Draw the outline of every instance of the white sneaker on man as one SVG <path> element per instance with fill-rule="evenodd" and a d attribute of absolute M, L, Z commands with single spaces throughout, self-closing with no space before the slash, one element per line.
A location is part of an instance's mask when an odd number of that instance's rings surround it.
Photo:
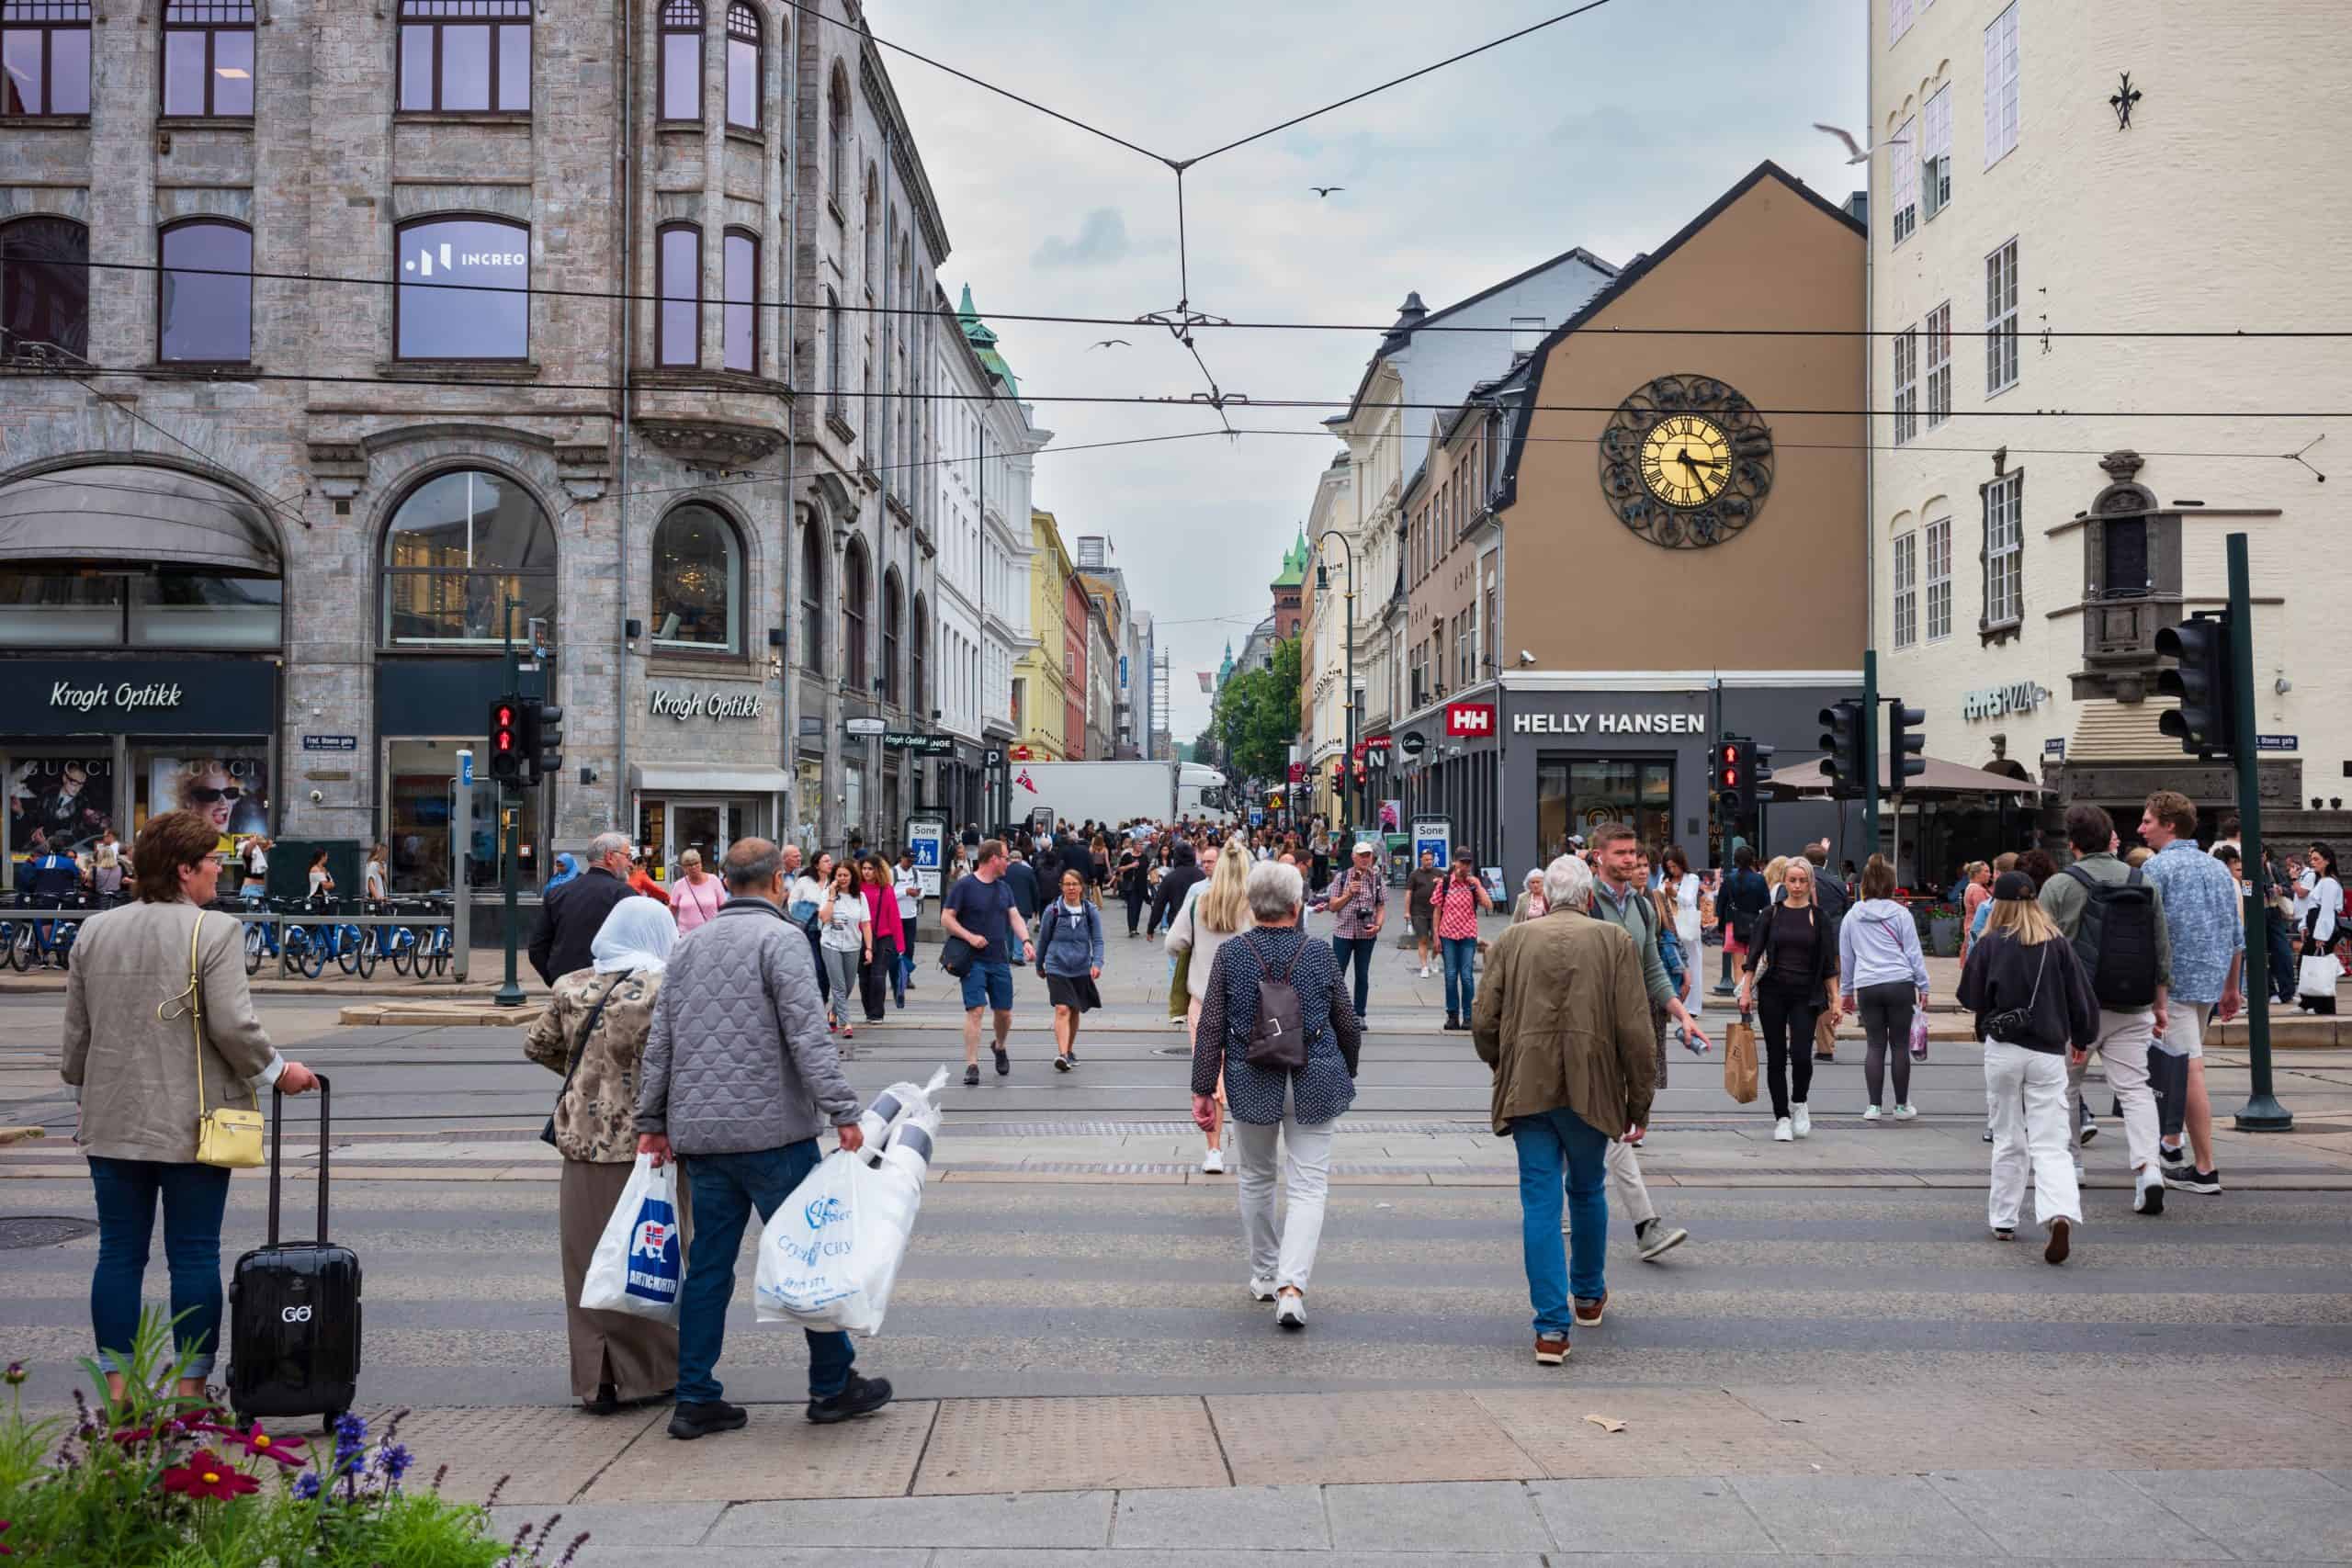
<path fill-rule="evenodd" d="M 2152 1163 L 2137 1171 L 2132 1208 L 2134 1213 L 2158 1216 L 2163 1213 L 2165 1179 L 2156 1164 Z"/>
<path fill-rule="evenodd" d="M 1774 1142 L 1791 1142 L 1793 1135 L 1790 1118 L 1783 1117 L 1776 1120 L 1772 1135 Z"/>
<path fill-rule="evenodd" d="M 1805 1102 L 1797 1102 L 1792 1105 L 1794 1136 L 1799 1139 L 1809 1138 L 1811 1128 L 1808 1108 Z"/>

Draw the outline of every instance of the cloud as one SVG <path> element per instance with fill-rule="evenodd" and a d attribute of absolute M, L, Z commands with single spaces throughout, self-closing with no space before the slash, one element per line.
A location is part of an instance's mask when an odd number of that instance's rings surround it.
<path fill-rule="evenodd" d="M 1057 235 L 1047 235 L 1032 254 L 1031 265 L 1040 269 L 1100 267 L 1112 265 L 1134 254 L 1122 216 L 1115 208 L 1097 208 L 1082 218 L 1076 239 L 1066 241 Z"/>

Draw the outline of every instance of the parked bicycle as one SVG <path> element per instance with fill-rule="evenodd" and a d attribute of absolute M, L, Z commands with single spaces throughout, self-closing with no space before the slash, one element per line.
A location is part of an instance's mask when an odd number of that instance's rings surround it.
<path fill-rule="evenodd" d="M 72 950 L 79 931 L 79 920 L 44 920 L 21 913 L 0 924 L 0 932 L 5 932 L 6 948 L 0 959 L 7 967 L 28 973 L 53 964 L 59 969 L 70 968 Z M 35 897 L 28 894 L 18 897 L 18 910 L 63 909 L 87 910 L 93 907 L 87 895 Z"/>

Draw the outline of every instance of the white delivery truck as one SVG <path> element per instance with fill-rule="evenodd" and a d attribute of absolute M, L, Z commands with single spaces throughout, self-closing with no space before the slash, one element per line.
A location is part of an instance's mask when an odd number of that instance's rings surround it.
<path fill-rule="evenodd" d="M 1095 761 L 1058 762 L 1009 762 L 1010 818 L 1016 823 L 1033 822 L 1040 810 L 1050 810 L 1056 826 L 1091 821 L 1116 826 L 1140 818 L 1159 823 L 1188 816 L 1223 822 L 1233 818 L 1225 799 L 1226 780 L 1220 772 L 1199 764 L 1150 761 Z"/>

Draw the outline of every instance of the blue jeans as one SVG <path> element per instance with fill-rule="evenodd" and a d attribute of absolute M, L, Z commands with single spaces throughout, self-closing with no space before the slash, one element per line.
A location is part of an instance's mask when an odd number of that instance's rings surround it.
<path fill-rule="evenodd" d="M 91 1317 L 102 1368 L 125 1372 L 139 1318 L 144 1271 L 148 1263 L 157 1200 L 162 1201 L 175 1350 L 195 1353 L 187 1376 L 208 1376 L 216 1363 L 223 1300 L 220 1273 L 220 1233 L 232 1171 L 204 1165 L 119 1159 L 91 1156 L 89 1163 L 100 1230 L 99 1250 L 90 1292 Z"/>
<path fill-rule="evenodd" d="M 894 1000 L 897 1006 L 903 1009 L 906 993 L 910 988 L 914 971 L 913 949 L 916 938 L 916 926 L 913 919 L 905 919 L 905 929 L 893 981 Z"/>
<path fill-rule="evenodd" d="M 1009 1012 L 1013 1005 L 1013 987 L 1011 966 L 1008 962 L 975 962 L 960 981 L 963 1006 L 967 1011 L 986 1006 L 998 1012 Z"/>
<path fill-rule="evenodd" d="M 1466 1021 L 1472 1010 L 1476 989 L 1475 960 L 1476 950 L 1476 938 L 1441 938 L 1445 1008 L 1449 1017 L 1457 1016 Z"/>
<path fill-rule="evenodd" d="M 753 1207 L 763 1224 L 818 1165 L 821 1156 L 817 1140 L 808 1139 L 779 1148 L 756 1152 L 681 1156 L 690 1192 L 691 1248 L 681 1296 L 677 1397 L 679 1404 L 717 1402 L 723 1391 L 714 1373 L 721 1350 L 742 1235 Z M 810 1352 L 809 1392 L 812 1398 L 826 1398 L 843 1390 L 854 1359 L 854 1350 L 846 1333 L 804 1330 Z"/>
<path fill-rule="evenodd" d="M 1538 1334 L 1568 1335 L 1574 1324 L 1568 1297 L 1598 1301 L 1605 1292 L 1606 1203 L 1605 1164 L 1611 1140 L 1568 1109 L 1561 1108 L 1514 1119 L 1510 1126 L 1518 1160 L 1524 1265 Z M 1561 1222 L 1565 1190 L 1569 1234 L 1564 1245 Z"/>
<path fill-rule="evenodd" d="M 1345 975 L 1352 964 L 1352 998 L 1354 1010 L 1360 1021 L 1366 1017 L 1368 1002 L 1368 967 L 1377 941 L 1372 937 L 1351 938 L 1335 935 L 1331 939 L 1331 945 L 1341 973 Z"/>

